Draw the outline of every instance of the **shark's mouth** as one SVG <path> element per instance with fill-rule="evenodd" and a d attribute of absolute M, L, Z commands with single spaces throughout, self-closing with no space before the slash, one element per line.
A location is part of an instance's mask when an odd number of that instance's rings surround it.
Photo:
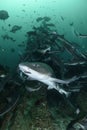
<path fill-rule="evenodd" d="M 20 76 L 21 79 L 25 81 L 25 80 L 29 79 L 29 76 L 21 70 L 19 68 L 18 72 Z"/>
<path fill-rule="evenodd" d="M 30 76 L 29 75 L 31 74 L 27 66 L 26 66 L 19 64 L 18 70 L 19 68 L 18 72 L 19 70 L 19 74 L 21 78 L 26 80 L 27 78 L 28 80 Z"/>

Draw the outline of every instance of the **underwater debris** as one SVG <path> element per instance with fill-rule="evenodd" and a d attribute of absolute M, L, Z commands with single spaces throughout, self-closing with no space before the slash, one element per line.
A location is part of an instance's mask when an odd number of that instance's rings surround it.
<path fill-rule="evenodd" d="M 1 36 L 3 39 L 4 40 L 10 40 L 14 42 L 17 40 L 13 39 L 13 37 L 12 37 L 7 34 L 6 34 Z"/>
<path fill-rule="evenodd" d="M 59 41 L 60 40 L 62 42 L 63 46 L 66 50 L 68 52 L 73 56 L 74 56 L 75 59 L 82 60 L 80 59 L 85 60 L 87 60 L 87 57 L 79 50 L 70 42 L 64 38 L 64 35 L 54 34 L 53 32 L 53 35 L 56 35 Z M 51 35 L 52 35 L 52 34 L 51 33 Z"/>
<path fill-rule="evenodd" d="M 42 20 L 42 25 L 41 23 L 40 27 L 35 27 L 34 25 L 33 30 L 33 32 L 31 32 L 30 37 L 28 34 L 28 40 L 26 48 L 26 53 L 25 51 L 24 58 L 22 58 L 26 60 L 20 60 L 23 61 L 37 61 L 44 62 L 52 66 L 52 68 L 56 68 L 54 70 L 56 74 L 56 76 L 60 77 L 58 76 L 60 75 L 64 78 L 66 71 L 69 71 L 68 66 L 67 68 L 65 67 L 69 65 L 65 65 L 65 63 L 69 63 L 65 60 L 65 57 L 64 59 L 60 57 L 60 54 L 66 52 L 68 52 L 72 57 L 69 62 L 70 63 L 73 61 L 71 60 L 75 61 L 76 60 L 81 61 L 85 61 L 86 59 L 87 56 L 82 53 L 80 49 L 82 47 L 78 46 L 80 47 L 78 48 L 75 43 L 74 45 L 72 42 L 67 43 L 70 45 L 68 47 L 65 42 L 64 44 L 62 40 L 65 39 L 64 42 L 68 41 L 64 38 L 64 35 L 62 36 L 57 33 L 57 31 L 49 30 L 48 27 L 43 25 L 44 24 Z M 61 42 L 60 40 L 59 38 L 58 40 L 58 34 L 60 39 L 61 36 Z M 85 59 L 84 59 L 79 55 L 82 55 Z M 59 72 L 59 68 L 60 68 L 61 72 Z M 46 48 L 49 48 L 50 47 L 50 50 Z M 45 49 L 47 50 L 49 51 L 45 51 Z M 73 73 L 73 75 L 71 77 L 75 75 Z M 73 52 L 71 51 L 74 50 Z M 58 75 L 57 73 L 58 70 Z M 49 47 L 47 47 L 48 45 Z M 76 55 L 77 53 L 78 55 Z M 33 49 L 30 49 L 31 48 Z M 76 73 L 75 74 L 76 76 Z"/>
<path fill-rule="evenodd" d="M 4 10 L 0 10 L 0 20 L 5 20 L 9 18 L 9 16 L 8 12 Z"/>
<path fill-rule="evenodd" d="M 7 104 L 0 112 L 0 117 L 4 116 L 6 114 L 13 109 L 16 105 L 19 99 L 19 96 L 17 96 L 17 98 L 15 93 L 15 97 L 9 97 L 7 98 L 9 105 L 8 103 L 8 107 Z M 1 103 L 0 105 L 1 107 Z"/>
<path fill-rule="evenodd" d="M 78 116 L 74 117 L 74 119 L 72 119 L 68 125 L 66 130 L 87 130 L 87 84 L 86 82 L 86 86 L 85 88 L 83 84 L 83 86 L 77 96 L 77 93 L 76 96 L 77 97 L 76 100 L 76 104 L 79 106 L 80 112 Z M 87 79 L 86 80 L 87 82 Z"/>
<path fill-rule="evenodd" d="M 50 24 L 50 22 L 48 23 L 43 20 L 39 19 L 41 20 L 40 26 L 39 27 L 33 26 L 33 30 L 28 32 L 28 40 L 26 48 L 24 55 L 22 54 L 23 57 L 21 61 L 24 62 L 34 62 L 38 61 L 43 63 L 44 62 L 53 68 L 54 71 L 57 78 L 64 79 L 66 76 L 67 74 L 67 79 L 76 75 L 77 77 L 76 81 L 73 83 L 69 84 L 70 88 L 63 85 L 65 88 L 63 89 L 71 93 L 79 91 L 77 92 L 79 92 L 81 87 L 82 87 L 83 83 L 81 83 L 79 81 L 81 78 L 81 81 L 85 79 L 86 75 L 83 74 L 83 69 L 86 64 L 87 57 L 83 51 L 82 49 L 81 51 L 81 46 L 76 45 L 76 43 L 73 43 L 69 41 L 64 38 L 64 35 L 59 35 L 55 29 L 53 30 L 54 29 L 50 30 L 51 26 L 46 26 Z M 66 58 L 62 57 L 61 56 L 62 53 L 66 53 L 69 55 L 70 53 L 70 59 L 66 60 Z M 80 87 L 79 87 L 75 89 L 74 87 L 76 86 L 77 82 L 80 84 Z M 80 69 L 78 70 L 76 69 L 75 71 L 75 68 L 78 68 L 78 65 Z M 25 80 L 29 80 L 26 78 L 29 76 L 25 76 Z M 75 73 L 70 73 L 70 71 L 74 72 Z M 22 79 L 23 79 L 23 75 L 21 74 Z M 75 82 L 75 86 L 74 85 Z"/>
<path fill-rule="evenodd" d="M 41 51 L 44 47 L 46 45 L 52 46 L 52 45 L 54 41 L 52 40 L 54 39 L 53 36 L 49 35 L 50 29 L 50 27 L 54 27 L 54 24 L 50 23 L 47 23 L 43 21 L 42 22 L 40 26 L 40 27 L 33 26 L 33 30 L 32 31 L 28 31 L 27 34 L 28 40 L 26 48 L 26 53 L 28 51 L 29 52 L 30 51 L 32 53 L 31 50 L 34 50 L 32 51 L 35 52 L 35 50 L 37 55 L 38 51 L 39 50 L 41 49 Z M 34 53 L 33 54 L 33 56 L 36 56 L 35 53 Z M 26 54 L 24 55 L 27 55 L 29 53 Z"/>
<path fill-rule="evenodd" d="M 84 117 L 80 119 L 81 118 L 79 118 L 71 121 L 68 125 L 66 130 L 87 130 L 87 116 Z"/>
<path fill-rule="evenodd" d="M 22 26 L 14 25 L 10 31 L 10 32 L 14 33 L 22 28 Z"/>
<path fill-rule="evenodd" d="M 9 77 L 5 77 L 7 78 L 2 81 L 5 83 L 1 84 L 5 86 L 3 86 L 4 90 L 2 89 L 1 93 L 0 94 L 0 117 L 4 116 L 6 114 L 14 108 L 18 102 L 20 96 L 19 91 L 19 85 L 15 82 L 8 76 Z"/>

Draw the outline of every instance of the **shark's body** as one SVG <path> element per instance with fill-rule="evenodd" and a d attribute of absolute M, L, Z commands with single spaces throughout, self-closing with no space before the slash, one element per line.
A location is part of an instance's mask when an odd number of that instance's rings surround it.
<path fill-rule="evenodd" d="M 19 65 L 19 69 L 21 72 L 20 71 L 20 75 L 23 79 L 22 74 L 25 74 L 28 78 L 27 77 L 28 81 L 30 79 L 39 81 L 47 85 L 48 87 L 48 89 L 53 89 L 53 88 L 55 89 L 62 94 L 66 94 L 64 95 L 68 96 L 68 91 L 67 93 L 64 89 L 60 88 L 59 84 L 57 83 L 66 84 L 67 84 L 77 79 L 76 77 L 70 79 L 65 81 L 65 80 L 58 79 L 54 78 L 55 76 L 53 71 L 51 67 L 48 65 L 44 63 L 38 62 L 23 62 L 25 63 L 20 63 Z"/>

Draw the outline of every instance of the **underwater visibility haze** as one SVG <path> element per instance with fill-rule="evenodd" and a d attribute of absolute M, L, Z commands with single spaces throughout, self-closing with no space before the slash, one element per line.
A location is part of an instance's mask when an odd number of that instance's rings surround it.
<path fill-rule="evenodd" d="M 67 39 L 70 41 L 75 42 L 79 44 L 86 50 L 87 44 L 86 45 L 87 38 L 81 38 L 76 36 L 75 32 L 85 34 L 87 34 L 86 24 L 87 22 L 87 14 L 86 16 L 87 9 L 86 0 L 76 0 L 78 1 L 72 0 L 31 0 L 14 0 L 16 1 L 8 0 L 1 0 L 0 5 L 0 10 L 4 10 L 8 12 L 9 17 L 6 19 L 2 19 L 0 18 L 0 59 L 0 63 L 6 65 L 10 66 L 10 68 L 14 68 L 17 64 L 19 59 L 19 55 L 23 53 L 26 45 L 27 40 L 26 33 L 27 32 L 30 30 L 32 30 L 33 26 L 37 26 L 36 18 L 41 17 L 47 16 L 51 18 L 51 22 L 55 25 L 55 29 L 57 30 L 59 34 L 64 35 L 66 39 Z M 21 26 L 21 29 L 18 31 L 14 33 L 11 32 L 11 30 L 14 25 Z M 24 47 L 20 45 L 23 41 Z M 8 37 L 6 37 L 7 34 Z"/>
<path fill-rule="evenodd" d="M 16 129 L 19 130 L 81 130 L 87 130 L 87 73 L 87 12 L 87 0 L 0 0 L 0 129 L 3 130 L 7 129 L 12 130 Z"/>

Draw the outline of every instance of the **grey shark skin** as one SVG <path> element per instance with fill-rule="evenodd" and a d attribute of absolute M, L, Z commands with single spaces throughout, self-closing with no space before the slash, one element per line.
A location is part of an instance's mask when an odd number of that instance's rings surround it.
<path fill-rule="evenodd" d="M 44 63 L 38 62 L 23 62 L 25 63 L 20 63 L 19 65 L 20 75 L 22 78 L 23 80 L 23 76 L 22 74 L 26 75 L 28 78 L 26 79 L 30 80 L 30 79 L 39 81 L 47 85 L 48 87 L 48 89 L 53 89 L 53 88 L 57 90 L 59 93 L 64 94 L 65 94 L 67 97 L 69 93 L 64 90 L 65 89 L 60 88 L 60 87 L 58 83 L 65 84 L 69 84 L 69 83 L 74 81 L 77 80 L 77 77 L 74 77 L 68 80 L 63 80 L 52 77 L 54 76 L 54 73 L 51 67 L 48 65 Z"/>

